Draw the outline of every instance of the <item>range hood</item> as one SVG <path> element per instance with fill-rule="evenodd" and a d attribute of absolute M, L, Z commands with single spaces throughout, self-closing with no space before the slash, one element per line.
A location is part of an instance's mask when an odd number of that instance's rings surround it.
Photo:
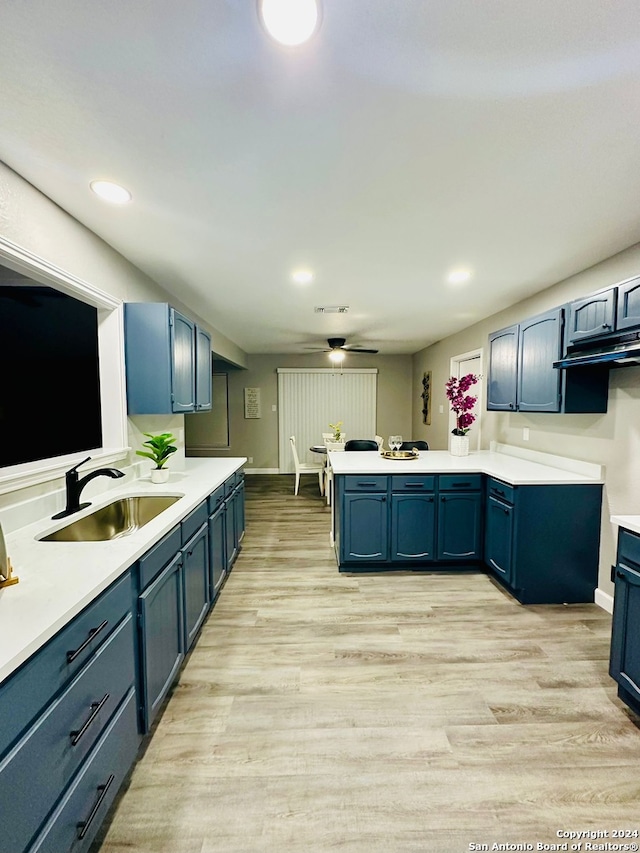
<path fill-rule="evenodd" d="M 634 332 L 623 336 L 611 337 L 607 340 L 594 341 L 593 339 L 580 343 L 568 348 L 567 354 L 561 359 L 553 363 L 553 368 L 568 368 L 589 365 L 606 365 L 611 367 L 640 364 L 640 333 Z"/>

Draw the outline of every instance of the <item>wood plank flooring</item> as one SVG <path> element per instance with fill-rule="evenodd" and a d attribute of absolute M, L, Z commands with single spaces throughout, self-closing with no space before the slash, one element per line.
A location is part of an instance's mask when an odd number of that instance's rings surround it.
<path fill-rule="evenodd" d="M 458 853 L 499 844 L 561 844 L 557 831 L 640 829 L 640 721 L 619 701 L 608 671 L 610 616 L 595 605 L 522 607 L 482 573 L 339 575 L 329 543 L 329 515 L 312 477 L 303 477 L 300 495 L 294 498 L 292 476 L 247 476 L 247 530 L 243 550 L 142 756 L 93 849 L 94 853 L 283 853 Z"/>

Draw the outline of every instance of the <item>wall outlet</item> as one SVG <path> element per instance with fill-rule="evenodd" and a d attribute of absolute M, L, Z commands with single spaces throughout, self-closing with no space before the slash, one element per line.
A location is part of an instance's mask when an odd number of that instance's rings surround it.
<path fill-rule="evenodd" d="M 523 433 L 522 437 L 524 441 L 529 441 L 530 431 L 528 427 L 523 427 Z"/>
<path fill-rule="evenodd" d="M 439 413 L 442 414 L 444 413 L 444 407 L 445 406 L 441 405 L 439 407 Z"/>
<path fill-rule="evenodd" d="M 277 410 L 277 408 L 275 404 L 272 404 L 271 409 L 272 412 L 276 412 Z"/>
<path fill-rule="evenodd" d="M 253 463 L 253 457 L 251 456 L 248 457 L 248 462 L 249 464 Z"/>

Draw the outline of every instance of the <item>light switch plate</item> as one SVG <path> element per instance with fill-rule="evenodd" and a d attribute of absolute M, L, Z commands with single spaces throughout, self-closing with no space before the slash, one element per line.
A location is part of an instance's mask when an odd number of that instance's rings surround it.
<path fill-rule="evenodd" d="M 523 436 L 522 436 L 524 441 L 529 441 L 529 437 L 530 431 L 528 427 L 523 427 Z"/>

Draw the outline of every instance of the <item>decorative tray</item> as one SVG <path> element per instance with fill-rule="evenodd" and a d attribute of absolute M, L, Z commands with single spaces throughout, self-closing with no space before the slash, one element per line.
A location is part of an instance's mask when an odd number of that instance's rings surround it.
<path fill-rule="evenodd" d="M 381 454 L 382 458 L 398 460 L 415 459 L 419 458 L 419 451 L 415 450 L 396 450 L 382 451 Z"/>

